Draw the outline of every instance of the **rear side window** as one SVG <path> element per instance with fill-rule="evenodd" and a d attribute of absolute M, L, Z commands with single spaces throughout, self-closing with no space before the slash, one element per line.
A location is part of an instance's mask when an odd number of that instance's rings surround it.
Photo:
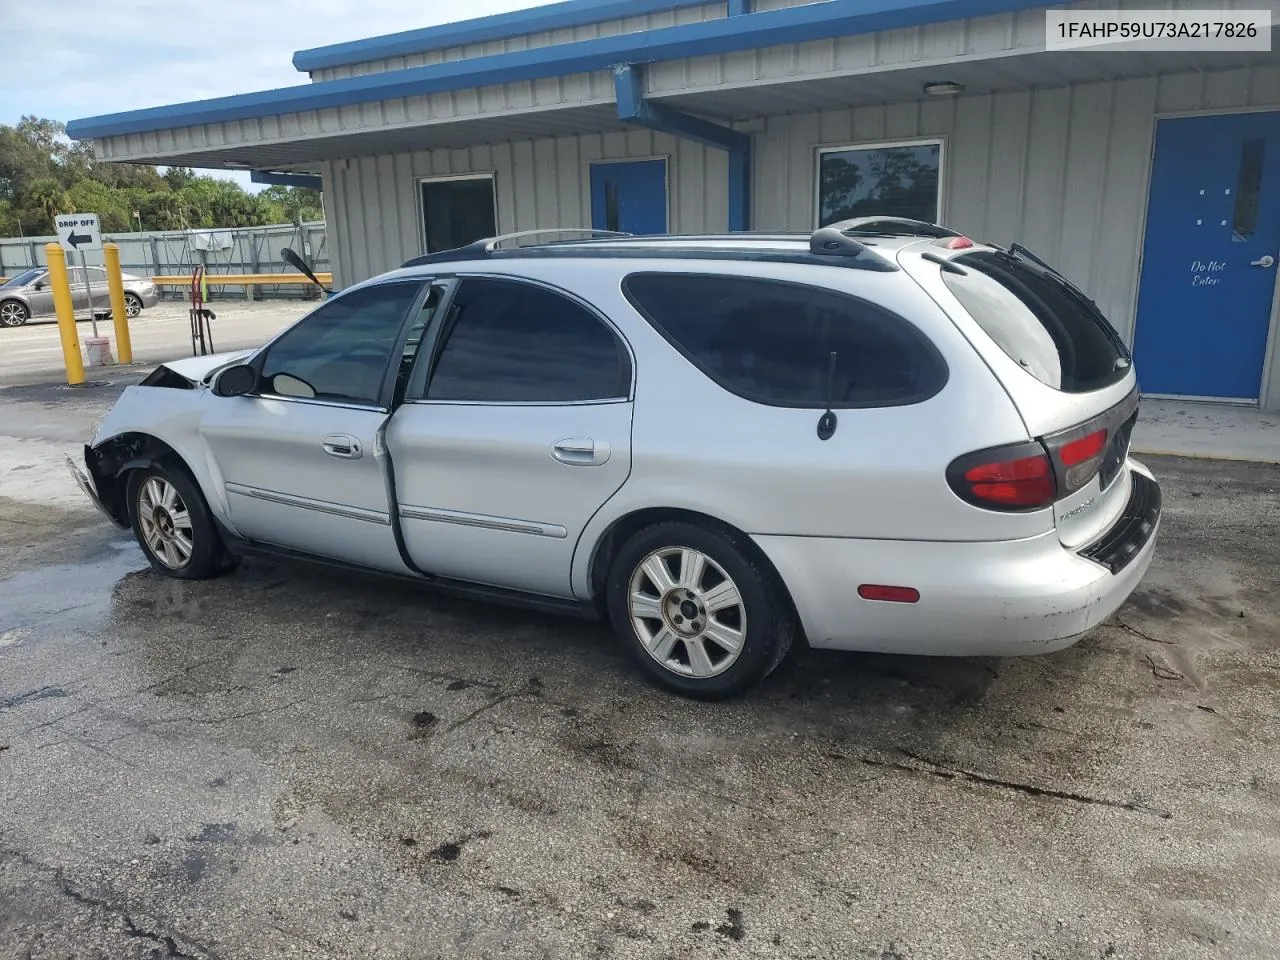
<path fill-rule="evenodd" d="M 837 408 L 901 405 L 919 402 L 940 391 L 948 374 L 942 358 L 929 340 L 908 321 L 864 300 L 825 289 L 732 275 L 632 274 L 623 282 L 626 296 L 660 333 L 717 384 L 746 399 L 774 406 L 824 408 L 830 379 L 830 403 Z M 834 376 L 829 377 L 831 353 L 836 353 Z"/>
<path fill-rule="evenodd" d="M 1129 367 L 1128 353 L 1118 335 L 1094 304 L 1074 286 L 1033 262 L 1001 252 L 979 251 L 956 257 L 952 262 L 966 272 L 943 271 L 944 281 L 969 314 L 1010 357 L 1040 381 L 1063 392 L 1080 393 L 1102 389 L 1123 379 Z"/>
<path fill-rule="evenodd" d="M 504 403 L 570 403 L 627 398 L 630 392 L 631 370 L 628 353 L 613 331 L 583 306 L 554 291 L 518 281 L 489 278 L 464 278 L 455 297 L 446 323 L 444 344 L 425 394 L 429 400 Z"/>

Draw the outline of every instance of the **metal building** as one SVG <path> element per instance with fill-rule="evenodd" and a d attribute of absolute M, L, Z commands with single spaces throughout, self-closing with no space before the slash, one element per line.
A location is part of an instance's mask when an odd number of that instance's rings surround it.
<path fill-rule="evenodd" d="M 261 181 L 324 185 L 337 281 L 345 285 L 394 267 L 406 258 L 487 235 L 539 228 L 585 226 L 643 232 L 692 232 L 755 229 L 810 230 L 824 221 L 870 212 L 923 217 L 997 243 L 1021 242 L 1083 285 L 1133 345 L 1145 392 L 1280 406 L 1275 258 L 1280 257 L 1280 55 L 1274 26 L 1270 51 L 1136 53 L 1114 49 L 1045 51 L 1045 7 L 1018 0 L 752 0 L 569 0 L 524 11 L 302 51 L 292 60 L 310 84 L 74 121 L 67 132 L 92 141 L 101 160 L 251 169 Z M 1248 3 L 1280 21 L 1280 0 Z M 1172 0 L 1170 10 L 1204 5 Z"/>

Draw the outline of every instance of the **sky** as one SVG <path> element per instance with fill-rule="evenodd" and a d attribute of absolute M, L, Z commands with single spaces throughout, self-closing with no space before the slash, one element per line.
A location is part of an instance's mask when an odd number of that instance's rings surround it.
<path fill-rule="evenodd" d="M 291 66 L 293 51 L 545 4 L 548 0 L 325 0 L 113 0 L 57 0 L 54 4 L 1 0 L 3 34 L 23 42 L 5 44 L 6 81 L 0 85 L 0 124 L 13 124 L 25 113 L 63 121 L 153 106 L 307 83 L 308 77 Z M 220 174 L 248 186 L 248 172 Z"/>

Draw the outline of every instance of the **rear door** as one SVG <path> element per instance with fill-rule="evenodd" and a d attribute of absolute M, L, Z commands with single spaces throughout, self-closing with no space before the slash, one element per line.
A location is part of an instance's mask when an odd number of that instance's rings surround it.
<path fill-rule="evenodd" d="M 404 543 L 416 566 L 428 574 L 553 596 L 572 597 L 570 574 L 574 551 L 587 521 L 620 488 L 630 472 L 632 365 L 630 350 L 610 322 L 582 302 L 548 286 L 504 277 L 462 277 L 441 323 L 435 325 L 409 383 L 406 402 L 394 413 L 385 437 L 393 465 Z"/>
<path fill-rule="evenodd" d="M 977 248 L 942 257 L 948 240 L 923 246 L 934 259 L 904 254 L 903 263 L 927 287 L 985 359 L 1015 403 L 1031 437 L 1042 441 L 1053 463 L 1058 495 L 1054 508 L 1057 529 L 1064 545 L 1073 547 L 1095 540 L 1119 517 L 1132 490 L 1126 455 L 1138 408 L 1137 380 L 1123 341 L 1094 303 L 1078 288 L 1027 252 Z"/>
<path fill-rule="evenodd" d="M 105 269 L 100 267 L 88 267 L 91 297 L 94 310 L 99 313 L 110 313 L 109 289 Z"/>

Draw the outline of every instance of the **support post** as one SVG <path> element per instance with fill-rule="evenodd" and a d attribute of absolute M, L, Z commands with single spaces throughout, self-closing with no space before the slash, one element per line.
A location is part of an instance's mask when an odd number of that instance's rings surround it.
<path fill-rule="evenodd" d="M 66 254 L 59 243 L 49 243 L 45 248 L 49 277 L 54 303 L 68 385 L 75 386 L 85 383 L 84 368 L 77 331 L 66 263 Z"/>
<path fill-rule="evenodd" d="M 751 171 L 751 152 L 749 142 L 746 147 L 729 151 L 728 159 L 728 174 L 729 186 L 728 209 L 728 226 L 730 231 L 746 231 L 750 229 L 752 180 Z"/>
<path fill-rule="evenodd" d="M 729 162 L 728 226 L 731 231 L 745 231 L 751 228 L 751 155 L 752 141 L 750 135 L 644 98 L 644 70 L 639 64 L 626 64 L 614 68 L 615 94 L 619 119 L 727 151 Z"/>
<path fill-rule="evenodd" d="M 124 298 L 119 247 L 114 243 L 104 243 L 104 260 L 119 363 L 127 365 L 132 363 L 131 333 L 129 327 L 127 310 Z"/>

